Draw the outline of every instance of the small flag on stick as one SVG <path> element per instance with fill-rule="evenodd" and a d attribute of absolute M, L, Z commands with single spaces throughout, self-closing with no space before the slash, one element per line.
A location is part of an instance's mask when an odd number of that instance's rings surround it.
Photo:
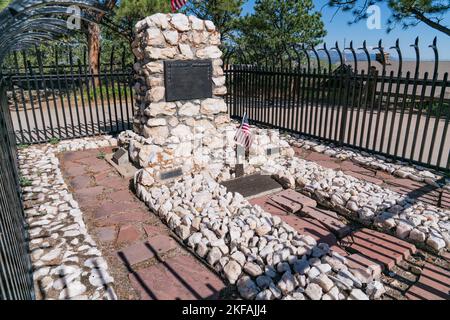
<path fill-rule="evenodd" d="M 250 127 L 248 121 L 248 119 L 246 113 L 245 113 L 243 117 L 241 125 L 238 129 L 234 138 L 237 143 L 241 145 L 247 149 L 249 149 L 253 141 L 253 137 L 250 132 Z"/>
<path fill-rule="evenodd" d="M 172 12 L 175 12 L 182 8 L 187 2 L 187 0 L 171 0 L 171 4 Z"/>

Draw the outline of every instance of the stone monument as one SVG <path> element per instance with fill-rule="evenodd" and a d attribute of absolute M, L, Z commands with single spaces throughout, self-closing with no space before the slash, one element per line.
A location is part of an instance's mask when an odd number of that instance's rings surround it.
<path fill-rule="evenodd" d="M 150 16 L 135 25 L 136 37 L 132 45 L 137 61 L 134 66 L 136 81 L 133 131 L 124 131 L 119 137 L 119 144 L 128 150 L 132 162 L 150 175 L 149 182 L 190 172 L 207 169 L 213 177 L 224 180 L 231 177 L 225 166 L 234 167 L 237 161 L 234 137 L 237 127 L 237 123 L 230 123 L 224 96 L 227 92 L 223 68 L 222 53 L 219 47 L 221 43 L 219 33 L 212 22 L 181 14 L 158 14 Z M 249 154 L 254 157 L 248 161 L 250 165 L 264 164 L 267 160 L 267 146 L 277 147 L 279 139 L 273 132 L 257 136 Z"/>
<path fill-rule="evenodd" d="M 133 139 L 129 149 L 131 159 L 142 167 L 154 166 L 159 170 L 181 166 L 185 171 L 205 160 L 200 156 L 194 157 L 194 153 L 204 147 L 213 147 L 221 144 L 223 139 L 217 131 L 219 127 L 228 125 L 229 121 L 226 104 L 223 97 L 226 93 L 225 78 L 222 66 L 220 43 L 220 35 L 211 21 L 204 21 L 192 16 L 181 14 L 155 14 L 137 23 L 136 28 L 136 37 L 133 43 L 133 51 L 137 58 L 134 68 L 136 73 L 134 121 L 133 132 L 146 139 L 141 144 Z"/>

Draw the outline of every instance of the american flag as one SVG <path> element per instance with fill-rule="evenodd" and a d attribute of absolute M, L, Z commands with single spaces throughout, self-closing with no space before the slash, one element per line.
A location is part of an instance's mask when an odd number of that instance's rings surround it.
<path fill-rule="evenodd" d="M 234 138 L 237 143 L 241 145 L 247 149 L 249 149 L 253 141 L 253 137 L 250 132 L 250 129 L 246 113 L 245 113 L 243 117 L 241 125 L 238 129 Z"/>
<path fill-rule="evenodd" d="M 177 11 L 184 6 L 187 2 L 187 0 L 171 0 L 171 4 L 172 12 L 176 12 Z"/>

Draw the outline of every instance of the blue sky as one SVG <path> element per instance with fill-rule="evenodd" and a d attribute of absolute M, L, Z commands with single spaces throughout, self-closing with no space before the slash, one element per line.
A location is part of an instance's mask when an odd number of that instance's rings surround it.
<path fill-rule="evenodd" d="M 414 58 L 414 50 L 408 46 L 413 43 L 416 36 L 419 36 L 419 43 L 421 51 L 421 57 L 425 60 L 432 60 L 434 56 L 432 50 L 428 46 L 436 35 L 441 60 L 450 60 L 450 37 L 422 23 L 417 26 L 404 30 L 399 26 L 389 33 L 386 33 L 386 22 L 390 15 L 390 9 L 385 5 L 380 5 L 381 9 L 381 18 L 382 22 L 380 31 L 375 29 L 371 30 L 366 27 L 366 21 L 362 21 L 357 24 L 349 25 L 346 23 L 352 19 L 351 13 L 338 12 L 334 17 L 335 9 L 324 6 L 327 0 L 313 0 L 317 11 L 321 10 L 323 21 L 328 34 L 325 38 L 328 47 L 332 47 L 337 40 L 341 48 L 344 46 L 344 37 L 348 46 L 349 40 L 353 40 L 354 46 L 358 47 L 362 45 L 363 40 L 367 40 L 367 46 L 373 46 L 377 45 L 379 39 L 383 39 L 383 43 L 385 48 L 395 45 L 396 38 L 400 38 L 400 47 L 405 58 Z M 254 0 L 248 0 L 244 7 L 244 14 L 253 12 Z M 444 16 L 444 21 L 450 21 L 450 11 Z"/>

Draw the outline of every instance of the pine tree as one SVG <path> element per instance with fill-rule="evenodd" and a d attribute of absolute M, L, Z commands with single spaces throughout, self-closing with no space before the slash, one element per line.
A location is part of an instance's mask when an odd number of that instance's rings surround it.
<path fill-rule="evenodd" d="M 240 17 L 242 11 L 242 7 L 245 1 L 241 0 L 190 0 L 182 11 L 187 14 L 191 14 L 201 19 L 213 21 L 216 27 L 221 34 L 221 41 L 228 41 L 236 29 L 236 24 Z"/>
<path fill-rule="evenodd" d="M 241 20 L 237 42 L 252 58 L 261 61 L 268 57 L 278 59 L 289 59 L 288 53 L 291 51 L 294 44 L 304 44 L 307 46 L 314 46 L 318 44 L 326 34 L 320 13 L 314 11 L 314 6 L 311 0 L 256 0 L 255 7 L 255 11 L 253 15 L 248 15 Z"/>
<path fill-rule="evenodd" d="M 436 30 L 450 36 L 450 26 L 444 23 L 443 18 L 450 8 L 450 0 L 363 0 L 328 0 L 329 6 L 337 8 L 339 10 L 352 12 L 355 18 L 349 23 L 354 23 L 359 21 L 368 17 L 367 10 L 368 7 L 379 3 L 386 3 L 391 10 L 391 15 L 387 22 L 387 32 L 390 32 L 396 25 L 400 25 L 405 29 L 418 24 L 423 23 Z"/>

